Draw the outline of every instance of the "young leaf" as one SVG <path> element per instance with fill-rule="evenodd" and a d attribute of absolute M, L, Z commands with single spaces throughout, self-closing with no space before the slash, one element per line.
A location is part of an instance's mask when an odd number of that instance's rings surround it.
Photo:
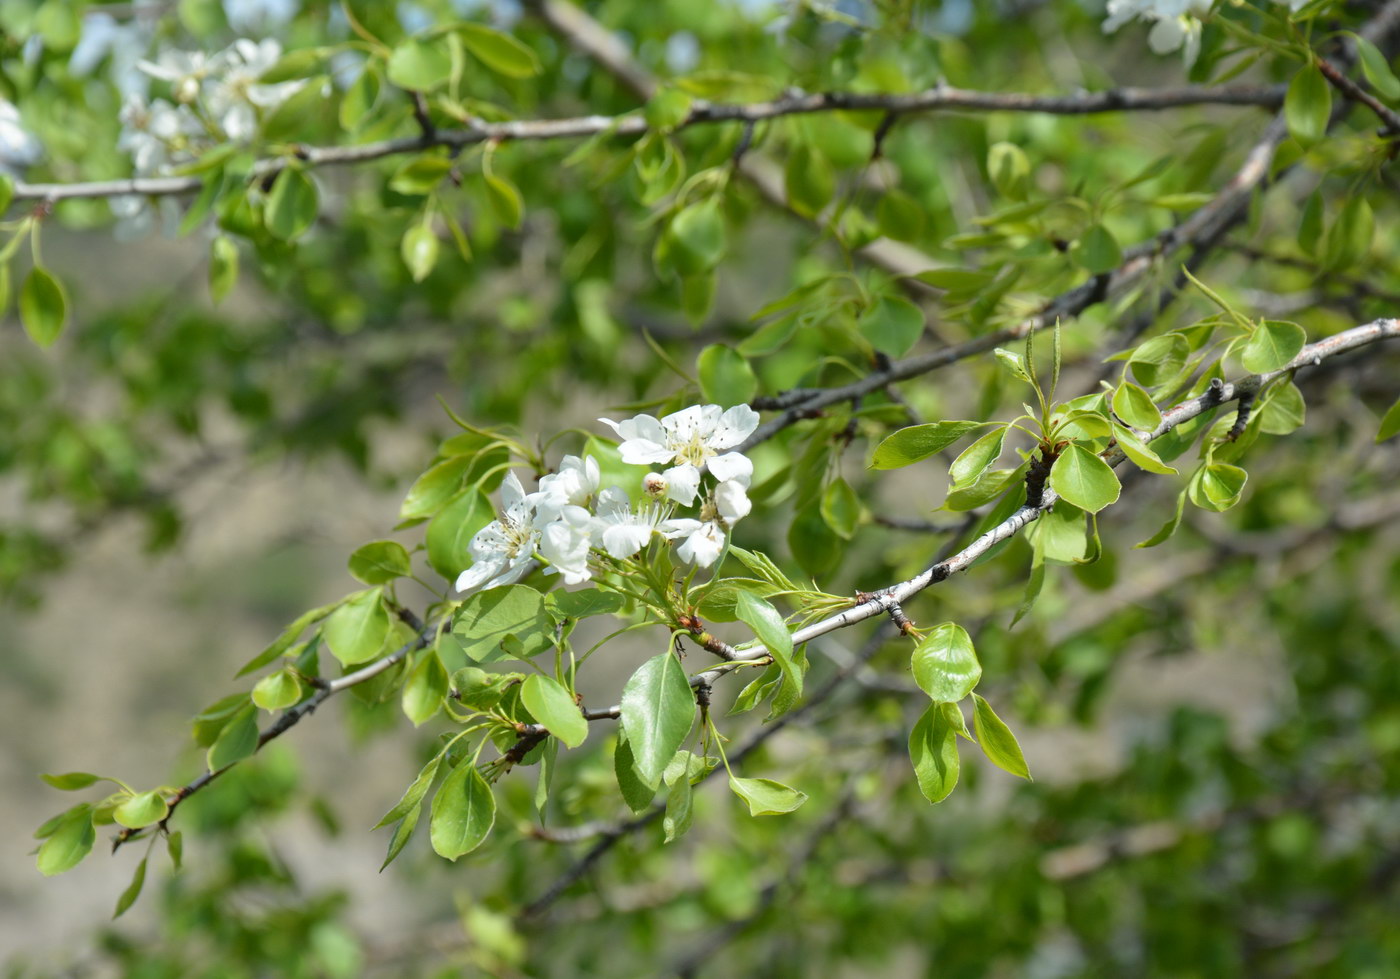
<path fill-rule="evenodd" d="M 249 702 L 225 724 L 208 750 L 206 759 L 209 770 L 214 772 L 252 755 L 257 749 L 259 734 L 256 719 L 256 707 Z"/>
<path fill-rule="evenodd" d="M 690 732 L 697 708 L 687 677 L 677 658 L 668 651 L 647 660 L 624 685 L 621 701 L 621 722 L 633 754 L 635 771 L 647 786 L 657 786 L 665 768 Z"/>
<path fill-rule="evenodd" d="M 788 158 L 785 170 L 785 184 L 789 206 L 797 213 L 805 217 L 814 219 L 830 203 L 835 191 L 835 175 L 826 157 L 805 144 L 801 144 L 792 151 Z"/>
<path fill-rule="evenodd" d="M 736 617 L 750 627 L 767 648 L 780 669 L 782 677 L 781 693 L 782 707 L 775 701 L 772 717 L 783 713 L 800 700 L 803 688 L 803 672 L 793 656 L 792 636 L 782 617 L 771 604 L 747 591 L 737 593 L 735 608 Z"/>
<path fill-rule="evenodd" d="M 488 836 L 495 822 L 496 804 L 491 789 L 474 764 L 469 759 L 461 762 L 444 781 L 433 799 L 430 821 L 430 837 L 433 848 L 439 855 L 453 861 L 477 848 Z"/>
<path fill-rule="evenodd" d="M 40 347 L 49 347 L 61 332 L 65 323 L 67 310 L 67 300 L 60 281 L 42 267 L 36 265 L 30 269 L 21 288 L 19 299 L 19 309 L 22 323 L 31 340 Z"/>
<path fill-rule="evenodd" d="M 954 487 L 966 487 L 976 482 L 995 462 L 1001 453 L 1008 428 L 1003 425 L 980 437 L 959 455 L 952 464 L 949 471 Z"/>
<path fill-rule="evenodd" d="M 1325 133 L 1331 112 L 1331 88 L 1318 68 L 1310 63 L 1301 69 L 1290 84 L 1285 98 L 1284 112 L 1289 132 L 1297 142 L 1306 148 L 1319 141 Z"/>
<path fill-rule="evenodd" d="M 899 468 L 922 460 L 955 443 L 969 432 L 981 427 L 982 423 L 967 421 L 942 421 L 903 428 L 886 437 L 875 450 L 870 468 L 884 470 Z"/>
<path fill-rule="evenodd" d="M 293 706 L 301 699 L 302 691 L 301 684 L 295 673 L 289 669 L 282 669 L 262 678 L 255 686 L 252 692 L 252 700 L 260 708 L 270 711 L 280 710 Z"/>
<path fill-rule="evenodd" d="M 267 231 L 274 236 L 285 241 L 292 241 L 303 235 L 314 223 L 318 213 L 318 192 L 312 179 L 299 167 L 289 166 L 283 168 L 276 178 L 266 204 L 264 218 Z"/>
<path fill-rule="evenodd" d="M 465 654 L 476 662 L 485 663 L 509 657 L 530 658 L 553 647 L 554 623 L 546 611 L 543 595 L 526 585 L 515 584 L 476 593 L 469 597 L 458 612 L 453 625 L 453 634 L 460 639 Z"/>
<path fill-rule="evenodd" d="M 636 771 L 634 757 L 624 731 L 620 731 L 614 755 L 614 764 L 615 776 L 624 801 L 632 812 L 640 813 L 649 808 L 655 793 L 655 786 L 649 786 L 641 780 Z"/>
<path fill-rule="evenodd" d="M 84 803 L 72 808 L 62 815 L 39 849 L 37 857 L 38 870 L 45 876 L 52 876 L 66 871 L 77 865 L 91 850 L 97 836 L 92 821 L 92 805 Z"/>
<path fill-rule="evenodd" d="M 1122 263 L 1123 258 L 1121 248 L 1111 232 L 1103 224 L 1094 224 L 1077 242 L 1072 252 L 1074 258 L 1084 268 L 1091 273 L 1097 275 L 1113 271 Z"/>
<path fill-rule="evenodd" d="M 159 822 L 170 814 L 168 803 L 159 792 L 152 790 L 129 797 L 114 810 L 113 817 L 118 824 L 131 829 L 138 829 Z"/>
<path fill-rule="evenodd" d="M 353 666 L 373 658 L 383 647 L 391 626 L 390 616 L 382 601 L 382 588 L 376 587 L 358 593 L 342 604 L 327 618 L 323 628 L 323 636 L 332 654 L 345 666 Z"/>
<path fill-rule="evenodd" d="M 552 678 L 538 674 L 532 674 L 525 680 L 520 693 L 521 701 L 539 723 L 568 747 L 575 748 L 582 744 L 587 738 L 589 726 L 573 696 L 568 690 Z"/>
<path fill-rule="evenodd" d="M 211 244 L 209 272 L 209 288 L 212 301 L 217 305 L 227 296 L 236 282 L 238 274 L 239 258 L 237 247 L 227 235 L 217 235 Z"/>
<path fill-rule="evenodd" d="M 1247 472 L 1239 467 L 1223 463 L 1211 463 L 1201 467 L 1196 471 L 1188 485 L 1188 493 L 1192 503 L 1203 509 L 1219 512 L 1229 509 L 1238 503 L 1247 480 Z"/>
<path fill-rule="evenodd" d="M 390 841 L 386 856 L 380 868 L 380 873 L 397 857 L 412 836 L 422 812 L 422 805 L 418 803 L 409 808 L 399 822 Z"/>
<path fill-rule="evenodd" d="M 119 918 L 123 914 L 134 904 L 141 894 L 144 884 L 147 866 L 147 857 L 143 857 L 138 864 L 129 884 L 119 897 L 114 910 L 113 919 Z"/>
<path fill-rule="evenodd" d="M 1115 502 L 1119 498 L 1121 486 L 1112 468 L 1099 456 L 1077 443 L 1071 443 L 1061 453 L 1052 466 L 1049 479 L 1051 486 L 1060 497 L 1083 510 L 1096 513 Z"/>
<path fill-rule="evenodd" d="M 1114 393 L 1112 401 L 1114 413 L 1127 424 L 1133 427 L 1151 433 L 1161 422 L 1161 414 L 1151 397 L 1144 389 L 1128 381 L 1123 381 Z"/>
<path fill-rule="evenodd" d="M 1113 433 L 1119 447 L 1130 461 L 1145 471 L 1157 474 L 1176 474 L 1178 470 L 1164 463 L 1150 447 L 1148 443 L 1141 441 L 1134 433 L 1123 427 L 1115 424 L 1113 428 Z"/>
<path fill-rule="evenodd" d="M 410 225 L 402 237 L 400 247 L 401 256 L 414 282 L 421 282 L 431 273 L 437 262 L 440 251 L 439 240 L 430 220 L 424 220 Z"/>
<path fill-rule="evenodd" d="M 413 809 L 417 807 L 427 792 L 436 776 L 443 757 L 441 753 L 432 758 L 422 769 L 400 799 L 372 829 L 377 829 L 402 819 Z"/>
<path fill-rule="evenodd" d="M 1279 369 L 1291 362 L 1298 354 L 1306 342 L 1306 334 L 1303 328 L 1297 324 L 1289 322 L 1266 320 L 1257 327 L 1242 350 L 1242 361 L 1245 369 L 1253 373 L 1265 373 Z"/>
<path fill-rule="evenodd" d="M 1381 421 L 1375 440 L 1377 442 L 1382 442 L 1400 433 L 1400 400 L 1397 400 L 1386 412 Z"/>
<path fill-rule="evenodd" d="M 1176 532 L 1184 513 L 1184 507 L 1187 497 L 1186 491 L 1182 491 L 1178 496 L 1173 516 L 1154 534 L 1147 539 L 1135 545 L 1136 548 L 1154 547 L 1168 540 Z"/>
<path fill-rule="evenodd" d="M 1385 56 L 1373 43 L 1357 34 L 1348 32 L 1356 47 L 1363 72 L 1368 82 L 1384 99 L 1392 101 L 1400 98 L 1400 82 L 1392 72 Z"/>
<path fill-rule="evenodd" d="M 409 675 L 401 695 L 401 707 L 406 717 L 417 727 L 436 715 L 449 691 L 450 684 L 447 671 L 435 649 L 430 649 Z"/>
<path fill-rule="evenodd" d="M 1030 162 L 1025 152 L 1018 145 L 1008 142 L 996 142 L 989 147 L 987 167 L 988 175 L 994 186 L 1001 195 L 1011 200 L 1022 201 L 1026 200 L 1030 171 Z"/>
<path fill-rule="evenodd" d="M 909 747 L 911 760 L 921 792 L 932 803 L 939 803 L 952 792 L 958 780 L 960 765 L 956 739 L 958 734 L 937 702 L 929 706 L 910 732 Z"/>
<path fill-rule="evenodd" d="M 450 498 L 446 505 L 439 505 L 425 535 L 428 559 L 433 569 L 451 581 L 473 562 L 469 548 L 471 538 L 494 519 L 495 515 L 490 499 L 479 488 L 469 487 L 452 496 L 454 489 L 470 465 L 470 460 L 450 459 L 426 472 L 412 488 L 401 509 L 404 520 L 412 502 L 414 512 L 429 516 L 438 493 L 447 492 Z"/>
<path fill-rule="evenodd" d="M 912 669 L 915 681 L 935 703 L 956 702 L 967 696 L 980 680 L 982 670 L 969 635 L 962 627 L 951 621 L 939 624 L 916 646 L 912 655 Z"/>
<path fill-rule="evenodd" d="M 365 584 L 374 585 L 382 584 L 412 574 L 410 558 L 406 549 L 396 541 L 378 540 L 363 545 L 355 550 L 349 558 L 348 565 L 350 574 Z"/>
<path fill-rule="evenodd" d="M 729 784 L 732 791 L 747 803 L 752 816 L 775 815 L 790 813 L 801 807 L 807 800 L 807 794 L 774 780 L 765 778 L 742 778 L 730 775 Z"/>
<path fill-rule="evenodd" d="M 57 775 L 45 774 L 40 775 L 42 780 L 54 788 L 64 791 L 76 791 L 90 786 L 103 779 L 102 777 L 94 774 L 82 772 L 72 772 Z"/>
<path fill-rule="evenodd" d="M 448 82 L 452 72 L 452 58 L 446 44 L 439 40 L 432 41 L 410 38 L 397 46 L 392 52 L 387 63 L 387 76 L 390 82 L 402 88 L 413 91 L 429 92 Z"/>
<path fill-rule="evenodd" d="M 838 476 L 828 485 L 821 498 L 820 511 L 828 526 L 839 536 L 846 540 L 853 539 L 861 514 L 861 507 L 858 497 L 845 479 Z"/>
<path fill-rule="evenodd" d="M 526 79 L 539 74 L 542 69 L 540 62 L 532 50 L 514 37 L 483 25 L 469 22 L 461 22 L 454 27 L 465 48 L 488 67 L 499 74 L 515 79 Z"/>
<path fill-rule="evenodd" d="M 917 306 L 905 299 L 887 296 L 879 300 L 861 319 L 858 326 L 860 332 L 876 350 L 894 357 L 901 357 L 908 353 L 920 337 L 924 327 L 924 315 Z"/>
<path fill-rule="evenodd" d="M 995 765 L 1014 775 L 1029 780 L 1031 776 L 1018 742 L 1011 730 L 995 713 L 985 699 L 974 693 L 974 725 L 978 742 L 984 753 Z"/>
<path fill-rule="evenodd" d="M 688 757 L 690 752 L 679 752 L 676 758 L 686 758 L 687 762 L 679 766 L 674 763 L 668 766 L 663 776 L 669 788 L 663 822 L 664 842 L 669 843 L 683 835 L 691 826 L 693 815 L 693 790 L 689 772 Z"/>
<path fill-rule="evenodd" d="M 736 405 L 746 403 L 753 399 L 758 389 L 758 381 L 752 368 L 745 357 L 729 346 L 716 343 L 703 348 L 697 360 L 697 372 L 702 394 L 708 402 L 723 405 Z"/>

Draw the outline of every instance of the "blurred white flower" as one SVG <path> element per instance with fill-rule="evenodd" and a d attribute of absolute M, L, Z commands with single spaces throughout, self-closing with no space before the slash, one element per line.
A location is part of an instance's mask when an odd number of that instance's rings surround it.
<path fill-rule="evenodd" d="M 258 42 L 242 37 L 221 55 L 225 64 L 224 70 L 212 79 L 206 89 L 207 108 L 229 138 L 238 141 L 250 140 L 256 131 L 259 109 L 268 110 L 275 108 L 302 88 L 306 81 L 298 80 L 267 84 L 261 83 L 257 80 L 278 62 L 282 54 L 281 44 L 271 37 Z"/>
<path fill-rule="evenodd" d="M 23 127 L 18 108 L 7 100 L 0 98 L 0 170 L 16 178 L 21 177 L 26 168 L 38 162 L 43 154 L 43 147 L 37 138 Z"/>
<path fill-rule="evenodd" d="M 89 11 L 84 13 L 79 41 L 70 56 L 69 70 L 75 77 L 89 76 L 105 58 L 111 57 L 109 75 L 122 95 L 137 94 L 145 96 L 149 89 L 149 77 L 137 67 L 149 45 L 151 30 L 148 24 L 136 18 L 122 24 L 109 14 L 101 11 Z"/>
<path fill-rule="evenodd" d="M 119 115 L 122 126 L 117 143 L 118 148 L 132 156 L 134 168 L 138 175 L 149 175 L 163 172 L 187 155 L 190 140 L 203 133 L 203 127 L 187 106 L 175 106 L 160 98 L 148 104 L 142 96 L 132 94 L 127 96 Z"/>
<path fill-rule="evenodd" d="M 137 67 L 150 76 L 168 82 L 173 96 L 178 103 L 186 104 L 194 101 L 198 98 L 205 79 L 222 69 L 223 53 L 209 56 L 200 51 L 185 51 L 177 49 L 165 49 L 158 53 L 154 62 L 143 58 L 137 62 Z"/>
<path fill-rule="evenodd" d="M 674 463 L 664 474 L 669 498 L 690 506 L 698 493 L 701 473 L 708 470 L 720 481 L 736 479 L 747 485 L 752 473 L 752 462 L 742 453 L 725 451 L 742 443 L 757 427 L 760 416 L 745 404 L 724 410 L 718 405 L 696 405 L 658 419 L 650 415 L 641 414 L 619 423 L 605 418 L 599 420 L 612 427 L 621 440 L 620 451 L 623 463 L 642 465 Z"/>
<path fill-rule="evenodd" d="M 256 33 L 270 33 L 285 25 L 296 15 L 300 7 L 300 0 L 223 0 L 224 12 L 230 26 L 236 31 L 243 34 Z"/>
<path fill-rule="evenodd" d="M 1154 23 L 1148 37 L 1149 46 L 1155 53 L 1166 54 L 1182 48 L 1186 65 L 1193 64 L 1199 52 L 1201 31 L 1201 23 L 1197 18 L 1210 10 L 1212 0 L 1109 0 L 1106 10 L 1108 15 L 1102 26 L 1105 33 L 1114 32 L 1131 20 L 1142 19 Z"/>

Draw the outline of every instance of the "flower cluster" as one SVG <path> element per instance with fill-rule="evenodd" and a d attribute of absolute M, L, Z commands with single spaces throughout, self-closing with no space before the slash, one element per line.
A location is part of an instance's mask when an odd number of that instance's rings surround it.
<path fill-rule="evenodd" d="M 462 592 L 512 583 L 527 574 L 537 559 L 545 562 L 570 585 L 586 581 L 604 559 L 627 560 L 649 545 L 654 535 L 678 543 L 677 557 L 702 568 L 714 564 L 723 552 L 728 529 L 752 510 L 747 493 L 753 470 L 751 460 L 735 450 L 758 426 L 758 414 L 743 404 L 723 411 L 719 405 L 694 406 L 659 419 L 645 414 L 620 422 L 603 419 L 619 435 L 621 461 L 632 466 L 667 465 L 663 472 L 648 471 L 641 480 L 643 502 L 635 507 L 627 491 L 615 485 L 599 492 L 600 470 L 595 459 L 565 456 L 557 472 L 540 478 L 538 491 L 527 494 L 513 471 L 502 484 L 499 518 L 477 533 L 468 545 L 473 565 L 458 577 L 455 588 Z M 697 508 L 692 516 L 679 513 L 680 508 Z"/>
<path fill-rule="evenodd" d="M 1113 33 L 1131 20 L 1140 19 L 1151 22 L 1153 26 L 1148 37 L 1149 46 L 1155 53 L 1166 54 L 1182 48 L 1185 64 L 1193 65 L 1200 50 L 1202 24 L 1199 18 L 1210 11 L 1213 0 L 1108 0 L 1106 11 L 1108 15 L 1102 26 L 1105 33 Z M 1309 0 L 1273 0 L 1288 6 L 1295 13 Z"/>

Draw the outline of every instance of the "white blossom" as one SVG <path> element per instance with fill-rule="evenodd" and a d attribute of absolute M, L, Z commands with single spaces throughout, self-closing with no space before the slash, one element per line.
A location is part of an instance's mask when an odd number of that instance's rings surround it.
<path fill-rule="evenodd" d="M 240 141 L 251 139 L 256 130 L 259 109 L 268 110 L 275 108 L 302 88 L 305 80 L 293 80 L 277 83 L 261 83 L 257 80 L 281 59 L 282 49 L 279 41 L 269 38 L 257 42 L 244 38 L 236 41 L 223 55 L 225 66 L 223 71 L 211 79 L 206 92 L 207 107 L 229 138 Z"/>
<path fill-rule="evenodd" d="M 632 556 L 648 545 L 653 534 L 669 529 L 669 525 L 663 528 L 665 510 L 655 503 L 644 504 L 634 511 L 626 492 L 619 487 L 613 486 L 599 494 L 595 527 L 604 550 L 613 558 L 624 559 Z"/>
<path fill-rule="evenodd" d="M 118 148 L 132 156 L 134 169 L 139 176 L 164 172 L 187 155 L 190 140 L 202 132 L 199 122 L 187 106 L 176 106 L 160 98 L 149 104 L 140 95 L 132 94 L 127 96 L 119 115 L 122 126 L 117 143 Z"/>
<path fill-rule="evenodd" d="M 18 108 L 7 100 L 0 98 L 0 171 L 15 177 L 21 176 L 24 169 L 38 162 L 44 152 L 38 139 L 22 126 Z"/>
<path fill-rule="evenodd" d="M 558 511 L 557 516 L 542 528 L 539 546 L 540 553 L 550 562 L 551 569 L 560 573 L 566 584 L 578 584 L 591 578 L 588 560 L 592 542 L 593 518 L 586 510 L 579 506 L 567 505 Z"/>
<path fill-rule="evenodd" d="M 741 444 L 757 427 L 760 416 L 745 404 L 724 410 L 718 405 L 691 406 L 661 419 L 643 413 L 620 423 L 604 418 L 599 420 L 612 427 L 621 440 L 620 451 L 623 462 L 636 465 L 673 464 L 663 473 L 669 498 L 687 506 L 693 503 L 698 492 L 702 472 L 707 470 L 719 480 L 739 480 L 746 486 L 752 474 L 752 462 L 741 453 L 725 451 Z"/>
<path fill-rule="evenodd" d="M 500 518 L 479 531 L 467 546 L 474 564 L 458 576 L 455 587 L 459 592 L 508 584 L 519 580 L 529 571 L 544 528 L 558 512 L 554 507 L 547 507 L 542 513 L 536 505 L 542 500 L 538 494 L 526 495 L 517 476 L 511 471 L 502 483 L 500 498 L 502 508 Z"/>
<path fill-rule="evenodd" d="M 241 33 L 257 33 L 276 30 L 282 27 L 296 15 L 300 6 L 300 0 L 223 0 L 224 11 L 231 28 Z"/>
<path fill-rule="evenodd" d="M 1201 31 L 1201 23 L 1197 18 L 1210 10 L 1212 0 L 1109 0 L 1106 11 L 1108 15 L 1102 26 L 1105 32 L 1114 32 L 1131 20 L 1142 19 L 1154 23 L 1148 37 L 1149 46 L 1155 53 L 1165 54 L 1182 48 L 1185 64 L 1193 64 L 1199 52 Z"/>
<path fill-rule="evenodd" d="M 712 565 L 723 551 L 727 528 L 752 511 L 745 486 L 736 480 L 725 480 L 717 486 L 711 499 L 701 508 L 700 519 L 680 518 L 667 521 L 664 531 L 669 539 L 684 539 L 677 549 L 677 555 L 683 560 L 703 568 Z"/>
<path fill-rule="evenodd" d="M 600 480 L 600 473 L 597 461 L 591 457 L 584 459 L 574 456 L 564 456 L 557 472 L 543 477 L 539 480 L 540 493 L 577 507 L 585 506 L 597 491 Z"/>
<path fill-rule="evenodd" d="M 177 102 L 184 104 L 193 102 L 198 98 L 205 79 L 222 69 L 223 53 L 211 56 L 199 51 L 185 51 L 177 49 L 165 49 L 158 54 L 155 61 L 143 59 L 137 62 L 137 67 L 150 76 L 168 82 L 173 96 Z"/>

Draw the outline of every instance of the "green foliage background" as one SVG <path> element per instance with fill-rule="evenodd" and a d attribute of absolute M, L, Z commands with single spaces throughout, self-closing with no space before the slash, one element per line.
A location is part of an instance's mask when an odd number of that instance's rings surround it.
<path fill-rule="evenodd" d="M 1399 292 L 1388 110 L 1400 96 L 1385 34 L 1358 51 L 1345 33 L 1392 15 L 1377 3 L 1216 4 L 1193 66 L 1147 53 L 1141 22 L 1104 36 L 1101 9 L 1078 3 L 592 4 L 586 14 L 623 43 L 625 66 L 538 3 L 486 33 L 450 3 L 349 5 L 306 2 L 276 33 L 288 53 L 275 77 L 312 81 L 263 119 L 251 143 L 207 141 L 185 238 L 112 244 L 104 196 L 39 205 L 24 186 L 127 177 L 110 67 L 75 74 L 71 54 L 96 6 L 0 2 L 0 86 L 47 153 L 8 187 L 6 322 L 0 341 L 0 584 L 19 643 L 6 668 L 27 702 L 23 825 L 8 826 L 16 850 L 58 797 L 32 775 L 104 764 L 135 721 L 85 696 L 82 744 L 51 745 L 82 678 L 53 637 L 22 625 L 31 613 L 83 620 L 82 641 L 101 649 L 108 629 L 69 588 L 110 524 L 140 524 L 149 557 L 125 550 L 113 564 L 134 582 L 115 615 L 139 617 L 142 578 L 195 561 L 222 509 L 199 489 L 212 474 L 291 470 L 276 506 L 301 514 L 356 507 L 335 538 L 189 585 L 198 641 L 156 670 L 136 642 L 99 671 L 140 676 L 165 725 L 139 748 L 141 790 L 197 778 L 228 717 L 191 747 L 180 719 L 255 682 L 225 680 L 303 610 L 339 602 L 353 584 L 339 566 L 363 541 L 394 536 L 435 588 L 462 569 L 461 529 L 478 498 L 463 487 L 508 456 L 494 434 L 510 433 L 519 470 L 588 449 L 619 469 L 595 417 L 753 401 L 777 418 L 783 391 L 837 387 L 945 346 L 984 342 L 974 356 L 799 417 L 755 450 L 754 512 L 733 535 L 802 585 L 783 616 L 910 577 L 1019 501 L 1026 470 L 959 453 L 975 438 L 923 452 L 886 439 L 913 421 L 1007 422 L 1031 399 L 1025 347 L 995 335 L 1049 309 L 1062 402 L 1120 381 L 1119 351 L 1152 405 L 1111 403 L 1122 421 L 1203 393 L 1212 378 L 1275 370 L 1309 342 L 1394 313 Z M 1120 467 L 1123 489 L 1051 475 L 1051 488 L 1099 516 L 1093 533 L 1069 505 L 902 609 L 923 630 L 956 621 L 976 648 L 948 655 L 1016 734 L 1036 782 L 1019 782 L 964 746 L 955 794 L 944 768 L 910 771 L 910 731 L 953 722 L 893 627 L 846 629 L 791 652 L 805 698 L 768 710 L 726 715 L 742 683 L 715 684 L 713 717 L 734 750 L 767 726 L 781 729 L 734 765 L 736 777 L 779 779 L 808 797 L 794 814 L 756 817 L 687 759 L 666 783 L 667 812 L 608 848 L 547 907 L 530 905 L 632 814 L 614 770 L 617 724 L 593 723 L 581 748 L 558 752 L 543 824 L 535 811 L 537 754 L 495 783 L 493 835 L 452 864 L 430 852 L 425 823 L 377 883 L 366 883 L 394 829 L 365 834 L 454 729 L 436 686 L 417 715 L 400 699 L 408 669 L 361 686 L 179 806 L 180 873 L 155 834 L 140 903 L 118 923 L 73 919 L 63 948 L 24 947 L 13 975 L 235 976 L 776 974 L 1393 976 L 1400 902 L 1397 456 L 1395 351 L 1374 345 L 1272 388 L 1230 443 L 1233 408 L 1153 444 L 1179 476 Z M 977 92 L 1070 95 L 1133 87 L 1250 86 L 1255 102 L 1070 116 L 1018 111 L 828 111 L 682 125 L 699 103 L 749 105 L 800 93 L 911 94 L 943 84 Z M 312 148 L 417 140 L 493 122 L 627 114 L 629 132 L 407 150 L 353 165 L 317 166 Z M 636 668 L 664 651 L 673 621 L 606 645 L 576 681 L 587 705 L 613 704 Z M 238 37 L 217 2 L 158 4 L 150 44 L 214 52 Z M 738 643 L 763 614 L 734 599 L 700 608 L 722 640 Z M 429 591 L 371 570 L 397 553 L 350 567 L 400 607 L 430 603 Z M 53 887 L 116 862 L 124 880 L 147 851 L 139 838 L 107 858 L 101 825 L 93 857 Z M 421 473 L 459 457 L 445 494 L 397 509 Z M 1335 60 L 1381 107 L 1357 105 L 1313 66 L 1313 53 Z M 288 660 L 310 675 L 339 675 L 311 630 Z M 1263 144 L 1271 151 L 1237 206 L 1219 206 Z M 430 648 L 419 688 L 464 664 Z M 1052 363 L 1048 328 L 1029 353 L 1043 383 Z M 686 672 L 712 665 L 704 647 L 684 637 Z M 279 710 L 311 693 L 267 688 L 262 699 Z M 154 268 L 135 289 L 103 266 Z M 1229 221 L 1198 235 L 1194 217 L 1215 206 Z M 331 58 L 344 48 L 371 65 L 361 77 Z M 623 623 L 581 625 L 586 647 Z M 1004 459 L 1037 445 L 1012 429 Z M 242 735 L 272 715 L 243 707 Z M 437 401 L 490 434 L 462 432 Z M 1170 517 L 1175 535 L 1141 550 Z"/>

